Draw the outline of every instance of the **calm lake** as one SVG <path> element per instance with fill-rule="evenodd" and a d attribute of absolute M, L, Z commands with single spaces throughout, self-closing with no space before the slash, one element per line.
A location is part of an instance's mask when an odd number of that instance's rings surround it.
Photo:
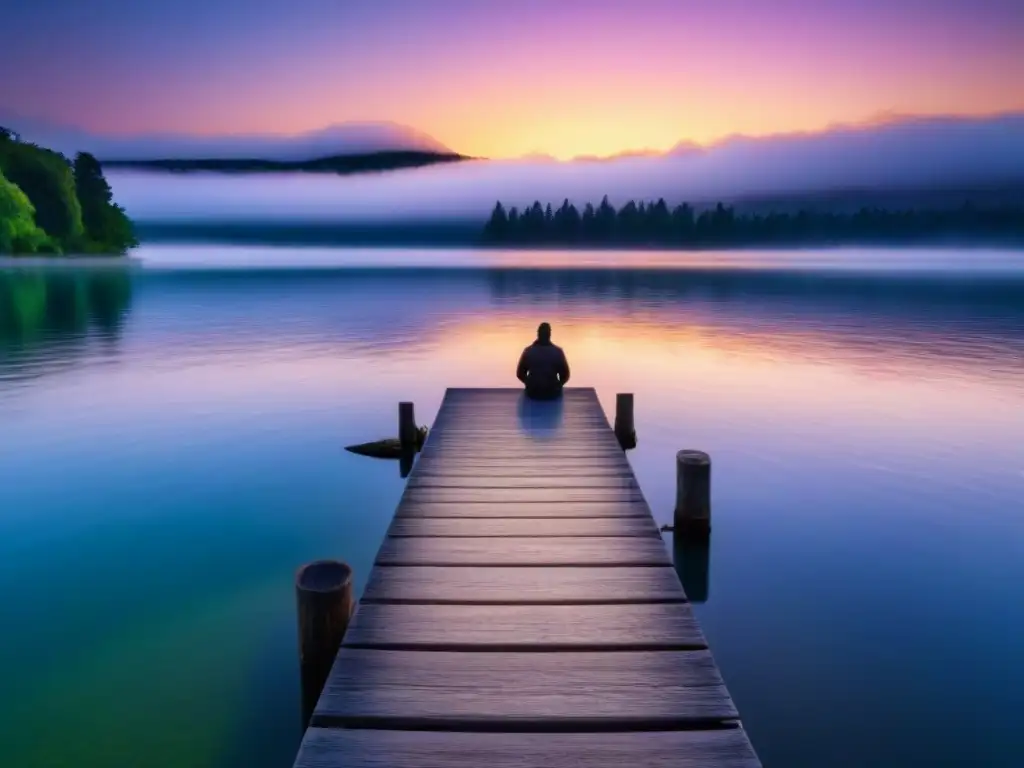
<path fill-rule="evenodd" d="M 0 269 L 0 763 L 20 767 L 277 768 L 290 765 L 300 738 L 293 576 L 303 561 L 334 556 L 354 565 L 360 590 L 403 488 L 397 464 L 349 455 L 342 446 L 395 434 L 398 400 L 413 400 L 420 423 L 431 422 L 447 386 L 512 386 L 518 353 L 545 319 L 570 357 L 574 384 L 595 387 L 609 415 L 618 391 L 635 392 L 639 447 L 628 455 L 659 523 L 672 520 L 675 451 L 687 447 L 708 450 L 714 461 L 714 520 L 707 595 L 696 614 L 765 767 L 1024 766 L 1024 252 L 856 250 L 713 254 L 303 250 L 196 246 L 143 246 L 137 266 Z"/>

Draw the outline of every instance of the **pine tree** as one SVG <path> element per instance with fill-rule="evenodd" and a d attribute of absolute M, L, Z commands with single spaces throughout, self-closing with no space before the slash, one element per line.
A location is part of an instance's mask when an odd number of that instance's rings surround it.
<path fill-rule="evenodd" d="M 490 218 L 484 230 L 484 235 L 487 240 L 498 241 L 505 239 L 508 234 L 509 225 L 508 216 L 501 202 L 497 201 Z"/>

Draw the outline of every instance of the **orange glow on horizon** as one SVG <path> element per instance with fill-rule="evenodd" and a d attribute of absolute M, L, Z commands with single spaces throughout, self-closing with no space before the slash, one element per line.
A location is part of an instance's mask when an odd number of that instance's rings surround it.
<path fill-rule="evenodd" d="M 903 3 L 890 0 L 802 3 L 735 0 L 699 3 L 651 0 L 641 9 L 626 3 L 558 3 L 529 0 L 515 8 L 470 0 L 435 0 L 431 2 L 319 3 L 315 13 L 304 14 L 290 8 L 253 7 L 240 25 L 233 9 L 209 2 L 210 25 L 204 38 L 194 41 L 169 34 L 163 17 L 176 15 L 159 4 L 146 9 L 132 35 L 96 16 L 93 36 L 70 24 L 66 44 L 50 36 L 52 9 L 23 4 L 41 32 L 21 35 L 6 48 L 17 64 L 5 82 L 3 102 L 43 120 L 105 134 L 296 134 L 350 122 L 392 122 L 426 133 L 458 153 L 498 159 L 540 154 L 562 159 L 670 149 L 681 142 L 707 145 L 733 135 L 759 136 L 820 130 L 885 114 L 970 116 L 1024 110 L 1024 59 L 1019 52 L 1024 9 L 1011 3 Z M 44 38 L 83 64 L 71 70 L 57 67 Z M 96 57 L 81 41 L 95 41 L 106 55 Z M 114 35 L 107 46 L 98 43 L 100 33 Z"/>

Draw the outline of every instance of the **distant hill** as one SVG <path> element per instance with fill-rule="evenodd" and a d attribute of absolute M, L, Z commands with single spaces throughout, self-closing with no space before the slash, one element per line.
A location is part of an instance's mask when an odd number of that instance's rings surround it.
<path fill-rule="evenodd" d="M 355 156 L 394 152 L 406 152 L 451 155 L 453 151 L 432 137 L 411 127 L 389 122 L 353 122 L 329 126 L 322 129 L 291 135 L 257 134 L 200 135 L 165 133 L 121 135 L 92 133 L 76 127 L 37 120 L 0 110 L 0 124 L 19 133 L 23 140 L 49 147 L 71 157 L 78 152 L 90 152 L 102 161 L 199 160 L 245 160 L 253 158 L 268 161 L 291 163 L 343 156 Z"/>
<path fill-rule="evenodd" d="M 287 161 L 239 158 L 231 159 L 123 159 L 102 161 L 104 168 L 123 168 L 184 173 L 198 171 L 228 173 L 253 173 L 298 172 L 349 174 L 385 171 L 462 161 L 470 158 L 454 153 L 395 150 L 349 155 L 335 155 L 307 160 Z"/>

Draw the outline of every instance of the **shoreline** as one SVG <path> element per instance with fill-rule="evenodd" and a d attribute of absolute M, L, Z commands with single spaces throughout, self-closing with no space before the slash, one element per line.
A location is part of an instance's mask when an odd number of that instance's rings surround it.
<path fill-rule="evenodd" d="M 64 268 L 95 267 L 122 268 L 143 266 L 143 260 L 135 256 L 65 256 L 0 256 L 0 269 L 28 267 Z"/>

